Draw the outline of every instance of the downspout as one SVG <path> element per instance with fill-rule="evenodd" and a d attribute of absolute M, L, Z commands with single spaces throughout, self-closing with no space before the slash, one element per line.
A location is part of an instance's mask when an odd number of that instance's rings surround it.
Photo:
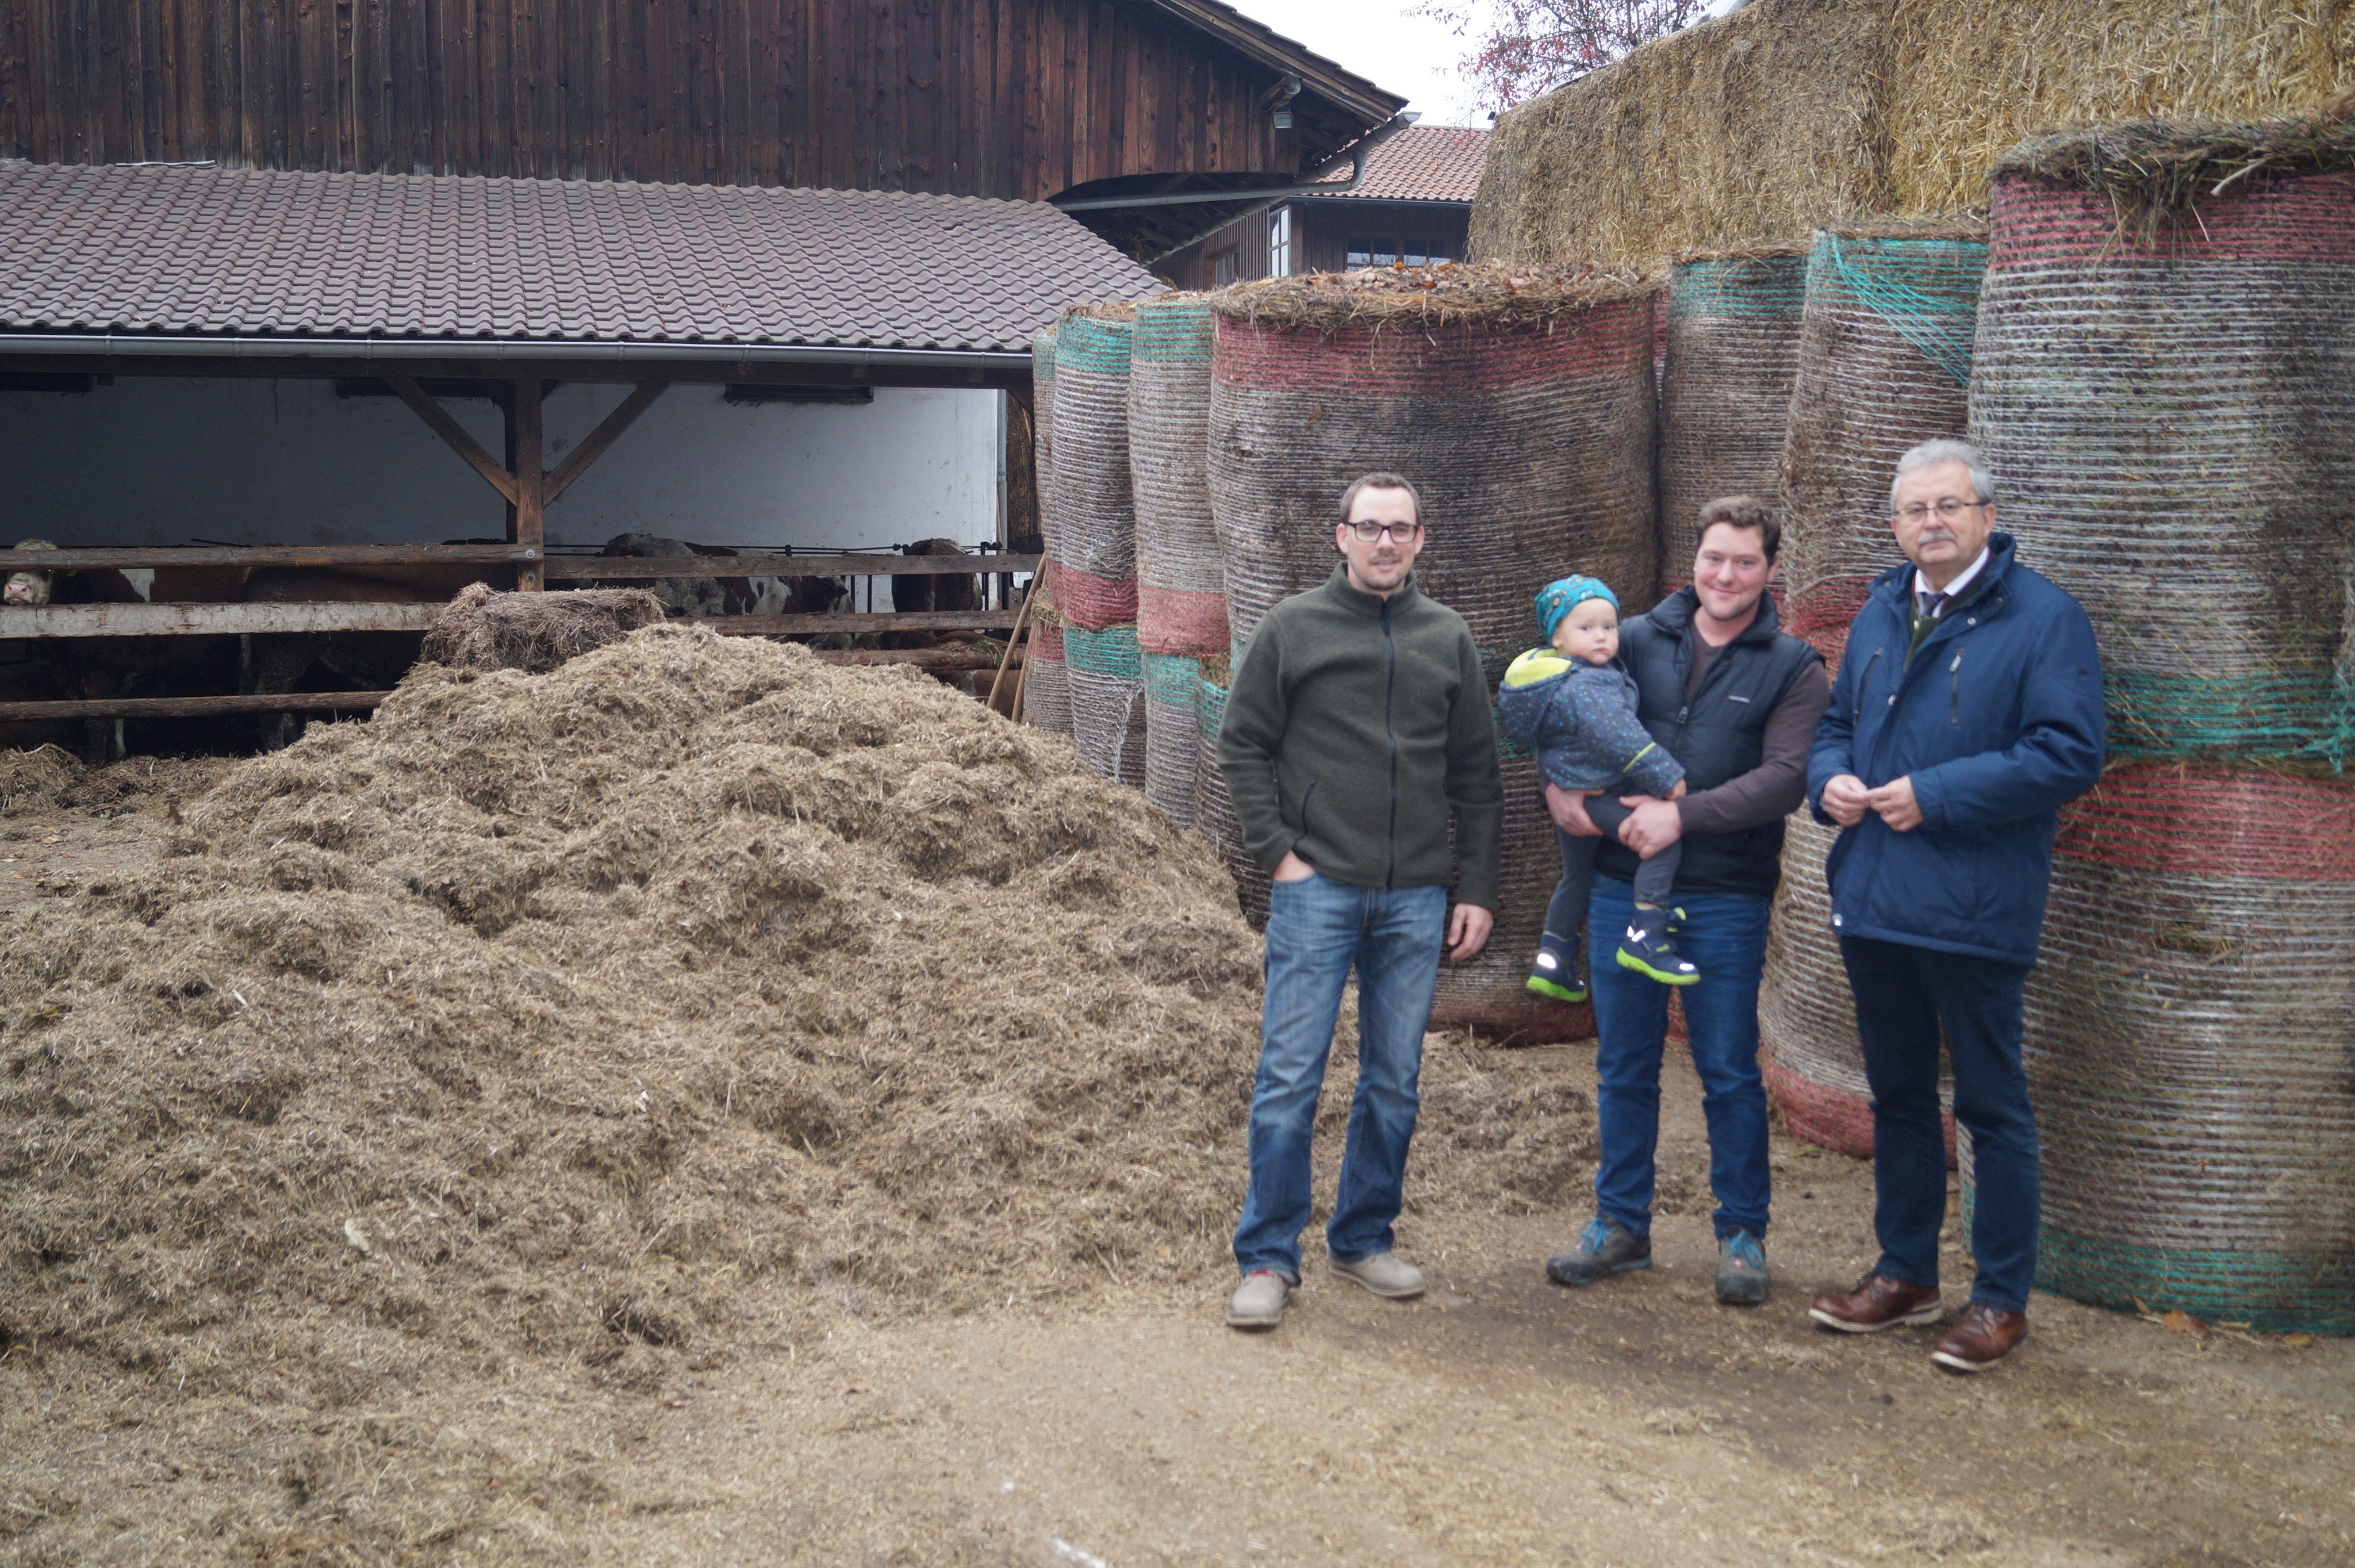
<path fill-rule="evenodd" d="M 1075 201 L 1051 197 L 1049 204 L 1064 212 L 1133 208 L 1162 206 L 1207 205 L 1231 202 L 1273 202 L 1307 195 L 1339 195 L 1357 190 L 1365 180 L 1371 151 L 1420 120 L 1419 112 L 1404 112 L 1364 135 L 1345 155 L 1337 155 L 1303 181 L 1285 186 L 1245 190 L 1213 191 L 1082 198 Z M 1336 184 L 1324 179 L 1340 165 L 1344 155 L 1350 161 L 1351 172 L 1347 182 Z"/>

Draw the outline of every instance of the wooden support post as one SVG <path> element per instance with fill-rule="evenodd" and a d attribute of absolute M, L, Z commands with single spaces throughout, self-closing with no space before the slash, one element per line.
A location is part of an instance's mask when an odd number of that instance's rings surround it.
<path fill-rule="evenodd" d="M 512 507 L 517 500 L 514 477 L 459 425 L 413 379 L 390 375 L 385 379 L 394 390 L 445 443 L 481 475 Z"/>
<path fill-rule="evenodd" d="M 516 490 L 511 543 L 544 550 L 545 475 L 543 465 L 541 382 L 537 376 L 515 380 L 509 406 L 514 451 L 512 475 Z M 517 591 L 538 592 L 545 586 L 540 564 L 538 560 L 517 566 Z"/>

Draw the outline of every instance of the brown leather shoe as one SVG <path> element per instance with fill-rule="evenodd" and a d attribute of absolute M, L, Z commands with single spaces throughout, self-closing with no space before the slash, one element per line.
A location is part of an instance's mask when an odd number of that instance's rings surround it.
<path fill-rule="evenodd" d="M 1939 1365 L 1956 1371 L 1969 1373 L 1984 1371 L 1999 1364 L 2028 1335 L 2028 1322 L 2025 1313 L 2003 1311 L 1975 1302 L 1969 1305 L 1955 1324 L 1937 1340 L 1931 1359 Z"/>
<path fill-rule="evenodd" d="M 1906 1285 L 1876 1273 L 1867 1275 L 1853 1293 L 1818 1297 L 1812 1304 L 1808 1317 L 1824 1327 L 1847 1333 L 1875 1332 L 1902 1325 L 1934 1323 L 1942 1314 L 1939 1287 Z"/>

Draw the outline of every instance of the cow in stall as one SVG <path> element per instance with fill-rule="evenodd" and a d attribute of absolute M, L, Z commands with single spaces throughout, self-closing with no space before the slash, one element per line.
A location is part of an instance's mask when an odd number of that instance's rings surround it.
<path fill-rule="evenodd" d="M 154 693 L 160 685 L 224 662 L 229 639 L 58 637 L 39 639 L 37 649 L 59 694 L 71 700 L 100 700 Z M 142 603 L 146 597 L 123 571 L 111 568 L 57 568 L 10 571 L 0 590 L 0 604 L 7 608 Z M 84 720 L 85 758 L 94 764 L 120 758 L 124 752 L 123 723 L 119 720 Z M 28 538 L 12 547 L 17 550 L 56 550 L 60 547 L 48 540 Z"/>
<path fill-rule="evenodd" d="M 662 578 L 640 581 L 614 579 L 613 585 L 641 585 L 652 592 L 671 615 L 686 617 L 828 613 L 848 594 L 848 585 L 837 577 L 749 575 L 735 577 Z M 634 532 L 614 537 L 599 551 L 602 557 L 636 558 L 732 557 L 741 553 L 736 549 Z M 851 645 L 847 633 L 804 638 L 819 646 Z"/>

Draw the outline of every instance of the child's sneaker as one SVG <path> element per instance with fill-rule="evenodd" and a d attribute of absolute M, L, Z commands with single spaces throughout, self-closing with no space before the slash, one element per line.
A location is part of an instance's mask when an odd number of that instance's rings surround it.
<path fill-rule="evenodd" d="M 1526 990 L 1552 1000 L 1568 1003 L 1584 1002 L 1589 997 L 1587 983 L 1577 974 L 1574 948 L 1566 953 L 1559 954 L 1542 948 L 1535 961 L 1532 972 L 1525 982 Z"/>
<path fill-rule="evenodd" d="M 1615 955 L 1618 965 L 1668 986 L 1689 986 L 1700 978 L 1697 967 L 1681 956 L 1668 929 L 1671 911 L 1637 908 Z"/>

